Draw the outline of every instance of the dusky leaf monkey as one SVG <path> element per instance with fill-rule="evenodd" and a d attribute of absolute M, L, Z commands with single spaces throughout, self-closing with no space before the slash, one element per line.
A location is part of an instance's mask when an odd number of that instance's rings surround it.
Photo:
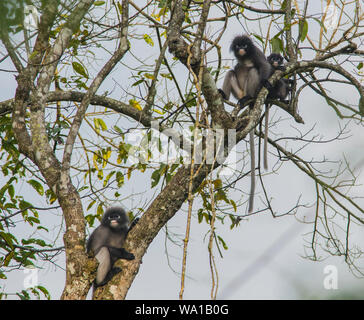
<path fill-rule="evenodd" d="M 134 219 L 132 223 L 129 226 L 129 220 L 124 209 L 120 207 L 110 207 L 105 212 L 102 218 L 101 223 L 92 233 L 87 242 L 87 252 L 94 256 L 98 260 L 99 264 L 97 269 L 96 278 L 94 282 L 94 288 L 102 286 L 112 279 L 112 277 L 121 271 L 121 268 L 115 267 L 113 266 L 117 259 L 122 259 L 131 260 L 135 259 L 134 255 L 123 248 L 126 237 L 129 232 L 135 225 L 138 222 L 139 218 Z"/>
<path fill-rule="evenodd" d="M 289 101 L 284 99 L 286 99 L 291 90 L 290 84 L 292 80 L 283 78 L 280 78 L 275 84 L 269 91 L 268 96 L 267 94 L 267 99 L 278 99 L 288 105 Z M 269 116 L 269 112 L 270 104 L 266 102 L 265 121 L 264 143 L 263 154 L 263 161 L 264 169 L 267 170 L 268 168 L 268 155 L 267 157 L 268 149 L 268 134 Z M 276 53 L 272 53 L 267 57 L 267 61 L 269 62 L 272 67 L 271 75 L 277 70 L 285 71 L 286 69 L 283 63 L 283 58 L 280 54 Z"/>
<path fill-rule="evenodd" d="M 261 50 L 255 46 L 252 40 L 246 35 L 236 36 L 231 43 L 230 49 L 234 54 L 237 60 L 235 67 L 226 74 L 222 87 L 219 91 L 224 99 L 229 99 L 231 92 L 238 101 L 239 106 L 243 106 L 249 99 L 255 98 L 263 86 L 270 90 L 274 87 L 268 82 L 268 80 L 272 73 L 272 67 Z M 251 183 L 248 212 L 252 212 L 253 210 L 255 187 L 255 157 L 254 134 L 254 129 L 249 134 L 250 151 L 251 159 Z M 253 108 L 254 103 L 250 103 L 250 108 Z"/>

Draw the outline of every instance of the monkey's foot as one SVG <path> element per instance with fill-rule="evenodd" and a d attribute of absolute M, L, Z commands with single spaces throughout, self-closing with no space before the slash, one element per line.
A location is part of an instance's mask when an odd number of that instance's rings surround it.
<path fill-rule="evenodd" d="M 98 284 L 97 284 L 95 279 L 94 283 L 94 287 L 97 288 L 106 285 L 112 278 L 114 276 L 122 271 L 122 269 L 118 267 L 113 267 L 107 274 L 104 280 Z"/>
<path fill-rule="evenodd" d="M 128 260 L 134 260 L 135 258 L 134 254 L 127 252 L 126 252 L 123 258 L 123 259 Z"/>
<path fill-rule="evenodd" d="M 134 219 L 131 224 L 129 228 L 129 231 L 128 232 L 139 222 L 140 218 L 138 217 Z"/>
<path fill-rule="evenodd" d="M 273 88 L 273 87 L 268 80 L 266 80 L 263 82 L 263 86 L 269 90 L 272 90 Z"/>
<path fill-rule="evenodd" d="M 247 101 L 251 99 L 251 97 L 249 96 L 244 96 L 244 97 L 238 100 L 238 105 L 242 108 L 243 108 Z"/>
<path fill-rule="evenodd" d="M 223 98 L 223 99 L 227 100 L 227 99 L 226 95 L 222 89 L 218 89 L 219 92 Z"/>

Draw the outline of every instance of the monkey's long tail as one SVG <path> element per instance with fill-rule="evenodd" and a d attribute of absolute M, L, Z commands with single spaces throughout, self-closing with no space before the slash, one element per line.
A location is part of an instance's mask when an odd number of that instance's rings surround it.
<path fill-rule="evenodd" d="M 248 211 L 250 214 L 253 210 L 254 201 L 255 187 L 255 154 L 254 135 L 254 129 L 252 129 L 249 133 L 250 154 L 251 170 L 251 175 L 250 173 L 251 178 L 251 182 L 249 200 L 249 206 Z"/>
<path fill-rule="evenodd" d="M 265 126 L 264 139 L 263 154 L 263 159 L 264 169 L 267 170 L 268 170 L 268 158 L 267 154 L 268 150 L 268 134 L 269 116 L 269 110 L 270 106 L 271 105 L 267 104 L 264 106 L 266 107 L 265 114 Z"/>

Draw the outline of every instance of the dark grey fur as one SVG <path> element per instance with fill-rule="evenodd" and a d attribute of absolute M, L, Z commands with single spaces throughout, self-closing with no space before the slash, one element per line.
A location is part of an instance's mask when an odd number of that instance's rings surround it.
<path fill-rule="evenodd" d="M 236 36 L 231 43 L 230 50 L 234 52 L 237 62 L 233 70 L 230 70 L 225 77 L 222 89 L 218 89 L 224 99 L 229 99 L 231 92 L 236 99 L 237 99 L 240 106 L 244 105 L 246 101 L 256 97 L 262 87 L 265 86 L 268 90 L 273 89 L 268 80 L 273 71 L 263 52 L 259 48 L 255 46 L 251 39 L 246 35 L 241 36 Z M 252 130 L 249 137 L 250 149 L 251 171 L 251 183 L 248 212 L 252 212 L 253 210 L 255 189 L 255 156 L 254 131 Z M 252 108 L 254 104 L 250 104 L 250 108 Z"/>
<path fill-rule="evenodd" d="M 290 86 L 290 79 L 280 78 L 269 92 L 267 98 L 270 99 L 278 99 L 285 103 L 289 103 L 289 101 L 285 100 L 289 94 L 291 89 Z M 270 105 L 266 102 L 265 121 L 265 126 L 263 155 L 263 159 L 264 169 L 267 170 L 268 168 L 268 158 L 267 154 L 268 150 L 268 137 L 269 115 L 269 111 Z M 272 67 L 271 75 L 277 70 L 285 71 L 286 68 L 283 64 L 283 57 L 277 53 L 273 53 L 267 57 L 267 61 L 269 62 Z"/>
<path fill-rule="evenodd" d="M 121 269 L 113 266 L 117 259 L 122 259 L 131 260 L 135 259 L 134 255 L 123 248 L 126 237 L 128 233 L 135 225 L 139 219 L 135 219 L 129 227 L 129 220 L 124 209 L 120 207 L 111 207 L 106 210 L 101 221 L 101 225 L 94 230 L 87 242 L 87 252 L 92 255 L 95 256 L 99 263 L 94 286 L 97 287 L 105 285 L 113 276 L 121 271 Z"/>
<path fill-rule="evenodd" d="M 254 44 L 248 36 L 244 35 L 242 36 L 238 36 L 234 38 L 229 50 L 233 51 L 238 63 L 235 65 L 234 69 L 229 71 L 225 77 L 222 89 L 219 90 L 222 95 L 225 99 L 229 99 L 231 92 L 238 101 L 239 105 L 243 105 L 248 100 L 256 97 L 256 96 L 263 85 L 269 89 L 272 87 L 267 81 L 272 73 L 272 68 L 262 51 L 257 47 Z"/>

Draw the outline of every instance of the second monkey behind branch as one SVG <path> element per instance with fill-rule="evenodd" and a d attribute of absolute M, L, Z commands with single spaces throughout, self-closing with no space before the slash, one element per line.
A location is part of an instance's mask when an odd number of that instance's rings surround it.
<path fill-rule="evenodd" d="M 267 99 L 278 99 L 282 102 L 287 104 L 290 102 L 286 99 L 291 89 L 290 86 L 291 80 L 283 78 L 280 78 L 273 87 L 268 94 Z M 265 121 L 264 144 L 263 159 L 264 169 L 267 170 L 268 168 L 268 158 L 267 154 L 268 150 L 268 134 L 269 116 L 269 112 L 270 104 L 266 102 Z M 285 71 L 286 68 L 283 64 L 283 57 L 277 53 L 273 53 L 266 58 L 272 67 L 271 75 L 277 70 Z"/>

